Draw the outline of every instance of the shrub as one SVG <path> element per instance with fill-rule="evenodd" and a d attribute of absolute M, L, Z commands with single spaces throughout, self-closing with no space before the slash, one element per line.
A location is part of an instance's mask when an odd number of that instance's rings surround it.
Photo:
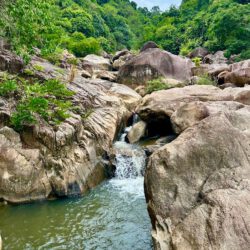
<path fill-rule="evenodd" d="M 197 67 L 200 67 L 201 65 L 201 58 L 200 57 L 196 57 L 191 60 L 195 63 L 196 68 Z"/>
<path fill-rule="evenodd" d="M 147 94 L 149 94 L 155 91 L 164 90 L 172 87 L 166 83 L 165 84 L 162 78 L 157 78 L 159 79 L 155 79 L 147 82 L 146 90 Z"/>
<path fill-rule="evenodd" d="M 22 82 L 23 96 L 21 101 L 17 104 L 16 111 L 12 114 L 11 119 L 11 124 L 17 131 L 21 131 L 25 126 L 32 125 L 36 123 L 38 118 L 40 117 L 47 121 L 55 124 L 59 124 L 66 119 L 70 117 L 69 112 L 72 106 L 71 100 L 67 100 L 74 94 L 72 91 L 68 90 L 66 86 L 58 80 L 52 79 L 44 82 L 45 83 L 36 82 L 31 85 L 31 84 L 25 81 Z"/>
<path fill-rule="evenodd" d="M 42 93 L 54 96 L 58 98 L 63 98 L 70 97 L 74 95 L 74 92 L 71 91 L 67 89 L 66 85 L 60 82 L 59 80 L 55 79 L 49 79 L 51 80 L 47 80 L 42 86 L 41 89 L 41 93 Z"/>
<path fill-rule="evenodd" d="M 4 96 L 4 97 L 8 96 L 12 94 L 17 90 L 18 86 L 16 81 L 14 80 L 5 80 L 4 82 L 0 83 L 0 96 Z"/>
<path fill-rule="evenodd" d="M 16 112 L 13 113 L 11 117 L 11 124 L 17 132 L 23 130 L 24 126 L 28 125 L 33 124 L 37 121 L 30 110 L 27 110 L 26 105 L 20 104 L 19 104 L 16 109 Z"/>
<path fill-rule="evenodd" d="M 29 76 L 33 76 L 36 74 L 30 69 L 26 68 L 24 71 L 24 75 L 25 74 Z"/>
<path fill-rule="evenodd" d="M 50 53 L 45 56 L 44 57 L 53 64 L 58 65 L 63 58 L 63 50 L 58 48 L 54 51 L 55 52 Z"/>
<path fill-rule="evenodd" d="M 80 41 L 74 42 L 76 41 L 74 41 L 69 44 L 69 48 L 75 55 L 79 57 L 83 57 L 89 54 L 99 54 L 101 50 L 101 48 L 100 44 L 97 39 L 90 37 L 92 38 L 87 38 Z"/>
<path fill-rule="evenodd" d="M 41 65 L 36 64 L 32 66 L 36 71 L 43 72 L 44 71 L 44 67 Z"/>
<path fill-rule="evenodd" d="M 199 76 L 197 83 L 197 85 L 216 85 L 216 84 L 208 74 L 204 74 L 204 75 Z"/>

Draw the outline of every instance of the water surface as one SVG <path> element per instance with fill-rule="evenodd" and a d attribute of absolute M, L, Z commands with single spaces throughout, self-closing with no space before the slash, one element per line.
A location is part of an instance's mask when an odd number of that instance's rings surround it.
<path fill-rule="evenodd" d="M 67 249 L 72 250 L 76 249 L 97 250 L 151 250 L 151 237 L 150 233 L 151 229 L 150 222 L 147 212 L 143 187 L 143 178 L 142 174 L 145 163 L 145 157 L 141 150 L 124 142 L 118 142 L 117 145 L 118 150 L 125 151 L 126 157 L 117 152 L 117 164 L 116 177 L 104 183 L 81 198 L 58 200 L 39 203 L 16 206 L 12 206 L 0 205 L 0 232 L 2 236 L 5 250 L 40 250 L 45 249 L 60 250 Z"/>

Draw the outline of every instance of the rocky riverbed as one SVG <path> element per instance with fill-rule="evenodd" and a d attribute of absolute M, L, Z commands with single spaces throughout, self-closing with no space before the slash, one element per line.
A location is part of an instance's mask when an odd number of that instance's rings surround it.
<path fill-rule="evenodd" d="M 32 76 L 41 80 L 57 78 L 66 83 L 69 89 L 75 92 L 72 102 L 80 109 L 59 125 L 55 126 L 43 121 L 18 133 L 8 125 L 8 120 L 15 107 L 15 99 L 0 98 L 0 199 L 12 203 L 21 203 L 68 196 L 80 195 L 99 184 L 114 171 L 114 152 L 113 143 L 123 128 L 132 121 L 133 114 L 137 114 L 138 122 L 133 125 L 124 139 L 132 144 L 155 137 L 153 145 L 146 145 L 145 150 L 148 156 L 145 178 L 145 192 L 149 213 L 153 228 L 152 235 L 155 249 L 167 250 L 178 249 L 248 249 L 250 244 L 250 148 L 249 144 L 250 134 L 250 95 L 249 78 L 250 60 L 229 64 L 220 52 L 213 55 L 204 52 L 200 49 L 193 52 L 192 57 L 199 53 L 203 60 L 201 65 L 195 66 L 189 58 L 183 58 L 161 50 L 154 45 L 148 43 L 137 56 L 126 50 L 119 52 L 112 58 L 107 55 L 103 57 L 92 55 L 82 58 L 75 69 L 63 60 L 59 68 L 36 55 L 25 69 L 33 70 Z M 20 59 L 10 52 L 3 50 L 0 57 L 0 69 L 14 74 L 26 72 Z M 145 93 L 145 83 L 157 77 L 165 78 L 167 83 L 177 81 L 182 83 L 182 87 L 178 86 L 165 90 L 156 91 L 151 94 Z M 199 83 L 204 74 L 209 75 L 214 84 L 200 85 Z M 38 70 L 37 65 L 42 66 L 43 70 Z M 82 113 L 89 114 L 83 119 Z"/>

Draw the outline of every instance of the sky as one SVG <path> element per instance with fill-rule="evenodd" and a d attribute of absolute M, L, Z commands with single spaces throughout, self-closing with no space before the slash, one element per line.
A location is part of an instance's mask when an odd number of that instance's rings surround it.
<path fill-rule="evenodd" d="M 154 6 L 159 6 L 161 10 L 165 10 L 169 8 L 170 5 L 174 5 L 179 6 L 181 2 L 181 0 L 132 0 L 135 2 L 140 6 L 143 7 L 148 7 L 150 9 Z"/>

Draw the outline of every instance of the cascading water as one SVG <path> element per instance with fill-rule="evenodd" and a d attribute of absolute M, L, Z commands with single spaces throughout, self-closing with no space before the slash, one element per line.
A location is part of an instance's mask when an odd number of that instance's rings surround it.
<path fill-rule="evenodd" d="M 115 160 L 116 164 L 115 178 L 110 181 L 114 188 L 118 188 L 122 193 L 133 194 L 133 197 L 137 196 L 143 198 L 144 198 L 144 194 L 143 185 L 144 178 L 143 178 L 146 162 L 146 155 L 144 150 L 138 145 L 130 144 L 126 142 L 126 137 L 132 126 L 126 128 L 124 132 L 121 136 L 119 141 L 114 144 L 114 148 L 116 156 Z M 137 122 L 139 118 L 133 119 L 133 124 Z"/>
<path fill-rule="evenodd" d="M 61 200 L 19 206 L 15 207 L 7 206 L 0 206 L 0 232 L 3 238 L 5 250 L 12 249 L 24 250 L 47 249 L 84 249 L 88 250 L 92 249 L 105 250 L 148 250 L 152 249 L 151 234 L 151 226 L 146 207 L 143 186 L 143 176 L 146 159 L 145 151 L 139 146 L 126 143 L 126 135 L 132 127 L 128 127 L 114 146 L 116 167 L 115 177 L 101 185 L 82 198 Z M 133 122 L 138 122 L 138 117 L 134 116 Z"/>

